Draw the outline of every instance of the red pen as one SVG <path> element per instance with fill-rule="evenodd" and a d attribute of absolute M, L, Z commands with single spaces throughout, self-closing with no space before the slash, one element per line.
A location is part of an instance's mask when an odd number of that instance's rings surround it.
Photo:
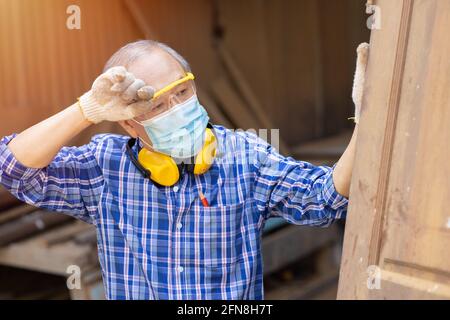
<path fill-rule="evenodd" d="M 202 191 L 199 190 L 199 193 L 200 199 L 204 207 L 209 207 L 209 205 L 208 201 L 202 192 Z"/>

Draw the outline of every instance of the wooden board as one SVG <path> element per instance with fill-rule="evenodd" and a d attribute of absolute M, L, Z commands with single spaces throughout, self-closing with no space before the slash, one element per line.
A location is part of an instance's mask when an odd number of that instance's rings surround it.
<path fill-rule="evenodd" d="M 382 16 L 381 29 L 372 31 L 371 47 L 354 170 L 350 194 L 351 200 L 346 228 L 338 297 L 342 299 L 403 299 L 450 298 L 450 258 L 448 252 L 450 244 L 450 218 L 448 208 L 450 196 L 450 183 L 448 177 L 450 173 L 448 138 L 450 134 L 450 102 L 448 90 L 450 86 L 450 39 L 447 34 L 450 29 L 450 1 L 431 0 L 373 1 L 381 10 Z"/>
<path fill-rule="evenodd" d="M 37 1 L 17 0 L 13 1 L 3 0 L 0 3 L 0 58 L 1 64 L 0 85 L 3 89 L 0 98 L 0 136 L 19 132 L 65 108 L 75 102 L 78 97 L 90 88 L 92 83 L 101 72 L 107 59 L 121 46 L 142 36 L 127 10 L 123 6 L 122 0 L 80 0 L 75 2 L 70 0 L 43 0 Z M 93 134 L 100 132 L 120 132 L 117 125 L 107 122 L 86 130 L 70 144 L 81 144 L 87 142 Z M 67 6 L 77 4 L 81 11 L 81 30 L 69 30 L 66 26 L 66 21 L 69 16 L 66 12 Z"/>
<path fill-rule="evenodd" d="M 66 233 L 71 233 L 74 228 L 78 228 L 79 222 L 75 220 L 72 224 L 68 224 L 42 233 L 22 241 L 14 243 L 0 249 L 0 264 L 3 265 L 32 270 L 64 276 L 67 276 L 67 268 L 71 265 L 77 265 L 84 270 L 84 268 L 91 268 L 94 266 L 98 268 L 98 262 L 97 251 L 94 244 L 77 244 L 72 238 L 64 242 L 55 242 L 54 240 Z M 93 229 L 93 225 L 83 224 L 88 228 Z"/>
<path fill-rule="evenodd" d="M 310 140 L 339 133 L 346 128 L 351 128 L 352 123 L 346 119 L 353 115 L 353 104 L 351 100 L 351 88 L 356 56 L 355 49 L 359 43 L 369 39 L 369 31 L 365 26 L 365 0 L 341 0 L 337 1 L 321 0 L 248 0 L 244 1 L 232 0 L 218 0 L 219 22 L 224 31 L 222 42 L 232 55 L 244 78 L 258 98 L 268 117 L 280 131 L 280 135 L 290 147 Z"/>

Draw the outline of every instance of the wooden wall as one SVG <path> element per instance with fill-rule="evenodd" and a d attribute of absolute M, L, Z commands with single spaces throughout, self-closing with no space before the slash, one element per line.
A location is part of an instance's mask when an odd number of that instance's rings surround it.
<path fill-rule="evenodd" d="M 121 0 L 0 0 L 0 85 L 2 92 L 0 99 L 1 120 L 0 125 L 0 136 L 22 130 L 72 104 L 76 98 L 90 88 L 93 81 L 101 71 L 105 62 L 117 48 L 140 37 L 140 33 Z M 81 7 L 81 30 L 70 30 L 66 28 L 66 8 L 73 3 Z M 84 134 L 83 141 L 94 131 L 113 131 L 112 124 L 106 123 L 98 127 L 92 129 Z"/>
<path fill-rule="evenodd" d="M 364 1 L 345 0 L 341 1 L 313 0 L 276 0 L 260 1 L 256 0 L 244 1 L 220 1 L 220 17 L 224 30 L 224 42 L 230 49 L 251 85 L 260 98 L 265 110 L 281 130 L 281 134 L 291 146 L 310 139 L 337 133 L 350 126 L 346 118 L 353 115 L 353 105 L 351 99 L 351 89 L 355 59 L 354 51 L 358 43 L 369 40 L 369 31 L 365 26 Z"/>
<path fill-rule="evenodd" d="M 383 14 L 381 29 L 372 31 L 367 74 L 350 194 L 351 199 L 346 226 L 338 298 L 343 299 L 450 299 L 450 217 L 448 207 L 450 192 L 449 138 L 450 134 L 450 40 L 448 33 L 450 26 L 450 2 L 438 0 L 379 0 L 375 3 L 380 7 Z"/>
<path fill-rule="evenodd" d="M 168 0 L 0 0 L 0 84 L 3 93 L 0 97 L 0 135 L 19 131 L 45 118 L 71 104 L 75 98 L 87 90 L 109 56 L 125 43 L 147 37 L 167 42 L 185 56 L 191 63 L 200 85 L 204 104 L 216 115 L 212 120 L 236 127 L 265 127 L 264 117 L 271 122 L 271 127 L 278 128 L 283 139 L 292 146 L 304 141 L 340 132 L 352 124 L 345 119 L 352 115 L 351 88 L 355 57 L 354 50 L 357 44 L 368 39 L 369 32 L 365 26 L 364 0 L 327 1 L 323 0 L 245 0 Z M 226 74 L 230 72 L 221 57 L 219 48 L 225 48 L 232 58 L 236 67 L 256 100 L 251 106 L 242 97 L 233 78 Z M 67 16 L 66 9 L 69 4 L 79 4 L 82 14 L 82 30 L 69 30 L 65 27 Z M 116 131 L 117 127 L 108 123 L 87 131 L 79 142 L 98 131 Z M 260 111 L 249 108 L 257 103 Z"/>
<path fill-rule="evenodd" d="M 180 0 L 157 2 L 137 0 L 133 1 L 145 21 L 143 28 L 148 30 L 150 36 L 175 46 L 191 63 L 206 92 L 214 92 L 216 83 L 227 71 L 220 57 L 220 46 L 226 48 L 255 96 L 275 128 L 281 128 L 281 135 L 290 146 L 315 138 L 338 133 L 352 124 L 346 119 L 354 114 L 351 98 L 351 90 L 355 60 L 355 50 L 358 43 L 369 40 L 369 31 L 366 27 L 365 0 L 328 1 L 324 0 L 245 0 L 196 0 L 187 2 Z M 221 105 L 222 101 L 216 101 L 223 109 L 230 110 L 229 106 Z M 233 115 L 228 115 L 234 125 L 239 126 L 239 121 L 233 121 Z M 236 85 L 233 79 L 228 79 L 232 87 Z M 236 107 L 236 112 L 242 113 L 240 109 Z M 247 123 L 252 123 L 250 118 Z"/>

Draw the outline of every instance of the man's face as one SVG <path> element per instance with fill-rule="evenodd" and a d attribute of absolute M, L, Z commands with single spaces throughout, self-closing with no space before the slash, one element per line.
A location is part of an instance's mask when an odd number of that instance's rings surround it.
<path fill-rule="evenodd" d="M 163 50 L 156 50 L 151 54 L 145 55 L 135 61 L 128 67 L 128 71 L 132 73 L 135 77 L 144 81 L 148 85 L 153 87 L 157 93 L 157 91 L 164 88 L 168 85 L 186 76 L 185 72 L 178 62 L 171 56 Z M 154 100 L 148 112 L 134 119 L 140 122 L 150 119 L 166 111 L 174 105 L 179 103 L 179 100 L 187 97 L 191 97 L 195 92 L 192 80 L 174 88 L 169 92 Z M 119 122 L 123 128 L 127 131 L 129 135 L 135 138 L 139 136 L 146 143 L 152 145 L 142 125 L 134 121 L 129 120 Z"/>

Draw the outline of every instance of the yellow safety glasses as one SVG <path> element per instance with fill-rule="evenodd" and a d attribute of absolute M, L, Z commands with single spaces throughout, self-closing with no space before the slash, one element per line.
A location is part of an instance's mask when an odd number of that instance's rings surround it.
<path fill-rule="evenodd" d="M 154 95 L 151 101 L 152 104 L 150 108 L 150 111 L 140 116 L 135 118 L 136 121 L 141 122 L 148 120 L 154 117 L 167 111 L 172 107 L 179 104 L 183 103 L 196 94 L 196 92 L 193 80 L 196 79 L 192 73 L 187 73 L 184 77 L 171 83 L 163 88 L 157 91 Z"/>
<path fill-rule="evenodd" d="M 194 80 L 195 78 L 193 74 L 188 72 L 185 77 L 173 82 L 165 87 L 161 89 L 154 94 L 153 99 L 155 99 L 167 92 L 171 90 L 175 87 L 190 80 Z"/>

